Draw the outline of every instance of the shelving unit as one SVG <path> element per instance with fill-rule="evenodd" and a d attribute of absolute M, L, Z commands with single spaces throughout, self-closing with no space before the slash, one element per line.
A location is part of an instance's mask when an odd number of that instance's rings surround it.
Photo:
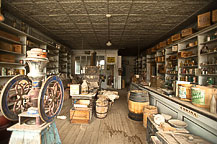
<path fill-rule="evenodd" d="M 217 24 L 214 24 L 201 30 L 189 36 L 185 37 L 170 44 L 162 48 L 158 49 L 155 56 L 158 56 L 159 51 L 165 50 L 165 62 L 161 62 L 157 61 L 154 63 L 152 59 L 155 59 L 152 57 L 147 57 L 147 64 L 149 63 L 156 66 L 158 70 L 158 66 L 165 63 L 166 73 L 165 71 L 165 82 L 171 86 L 172 81 L 176 80 L 187 81 L 197 84 L 204 85 L 209 85 L 208 81 L 212 78 L 213 84 L 217 84 L 217 78 L 215 78 L 217 75 Z M 172 51 L 172 46 L 178 46 L 177 51 Z M 208 47 L 208 51 L 201 51 L 204 46 Z M 157 76 L 161 76 L 164 75 L 157 70 Z M 177 58 L 171 59 L 169 57 L 175 57 L 177 54 Z M 181 58 L 181 51 L 184 54 Z M 173 65 L 168 67 L 168 64 Z M 185 55 L 185 53 L 188 54 L 189 55 Z M 201 73 L 197 74 L 201 71 Z"/>
<path fill-rule="evenodd" d="M 49 62 L 47 68 L 45 68 L 44 72 L 45 72 L 47 77 L 48 76 L 55 74 L 59 74 L 59 52 L 60 46 L 64 47 L 53 40 L 41 34 L 38 35 L 39 38 L 36 37 L 24 32 L 17 29 L 2 22 L 0 22 L 0 25 L 1 31 L 5 32 L 11 35 L 16 38 L 16 40 L 8 38 L 9 37 L 0 36 L 0 54 L 9 55 L 13 58 L 14 58 L 14 61 L 4 61 L 0 60 L 0 91 L 5 83 L 12 77 L 18 74 L 25 74 L 29 73 L 28 68 L 23 60 L 26 56 L 26 52 L 32 48 L 40 48 L 47 52 L 48 53 L 47 58 L 48 56 Z M 1 46 L 1 42 L 6 43 L 9 45 L 13 47 L 11 48 L 7 48 L 7 46 Z M 65 65 L 69 64 L 69 62 L 66 56 Z M 65 70 L 67 74 L 67 69 L 71 69 L 72 68 L 68 67 L 67 66 Z M 34 35 L 38 32 L 34 31 Z M 69 70 L 69 74 L 70 72 L 72 70 Z M 17 46 L 16 48 L 15 50 L 15 46 Z M 19 46 L 21 47 L 19 50 Z M 67 49 L 66 46 L 65 49 Z"/>

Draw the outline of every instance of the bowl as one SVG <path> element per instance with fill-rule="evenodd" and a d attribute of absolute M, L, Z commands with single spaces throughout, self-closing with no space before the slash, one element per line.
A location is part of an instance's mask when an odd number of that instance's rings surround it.
<path fill-rule="evenodd" d="M 184 128 L 188 126 L 187 123 L 186 123 L 183 121 L 176 119 L 172 119 L 168 121 L 171 125 L 177 128 Z"/>

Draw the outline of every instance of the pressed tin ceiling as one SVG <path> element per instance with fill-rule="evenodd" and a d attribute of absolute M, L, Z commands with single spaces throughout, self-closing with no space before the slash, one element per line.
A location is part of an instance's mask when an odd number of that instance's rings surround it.
<path fill-rule="evenodd" d="M 66 44 L 73 49 L 122 49 L 134 51 L 136 47 L 146 48 L 187 19 L 195 13 L 203 8 L 213 1 L 211 0 L 2 0 L 3 4 L 2 5 L 7 11 L 19 17 L 31 25 L 54 38 L 57 40 Z M 112 43 L 111 47 L 105 46 L 109 38 Z M 112 15 L 109 19 L 105 15 L 108 13 Z"/>

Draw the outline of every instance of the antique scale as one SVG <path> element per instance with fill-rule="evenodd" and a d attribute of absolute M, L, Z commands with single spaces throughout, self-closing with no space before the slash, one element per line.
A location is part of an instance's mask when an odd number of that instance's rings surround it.
<path fill-rule="evenodd" d="M 6 118 L 12 121 L 18 121 L 20 122 L 7 129 L 13 132 L 10 139 L 10 143 L 61 143 L 55 123 L 54 119 L 60 112 L 63 104 L 64 88 L 61 79 L 57 76 L 53 75 L 45 79 L 45 73 L 43 72 L 46 65 L 49 61 L 47 57 L 47 53 L 37 47 L 27 51 L 27 57 L 25 60 L 29 66 L 30 71 L 27 75 L 18 75 L 10 79 L 5 85 L 1 93 L 0 102 L 0 107 L 3 114 Z"/>

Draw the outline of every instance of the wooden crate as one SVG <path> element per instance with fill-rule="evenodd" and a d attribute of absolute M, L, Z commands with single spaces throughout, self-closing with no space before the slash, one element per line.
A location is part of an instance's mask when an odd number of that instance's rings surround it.
<path fill-rule="evenodd" d="M 6 62 L 15 63 L 15 56 L 14 55 L 6 54 L 0 54 L 0 62 Z"/>
<path fill-rule="evenodd" d="M 92 116 L 92 108 L 73 108 L 75 109 L 70 109 L 70 119 L 71 123 L 82 124 L 86 124 L 90 123 Z"/>
<path fill-rule="evenodd" d="M 13 51 L 13 48 L 11 44 L 1 41 L 0 42 L 0 49 L 2 49 L 8 51 Z"/>
<path fill-rule="evenodd" d="M 167 39 L 167 45 L 173 44 L 172 43 L 172 41 L 171 37 Z"/>
<path fill-rule="evenodd" d="M 215 10 L 213 10 L 212 13 L 212 22 L 215 23 L 217 22 L 217 9 Z"/>
<path fill-rule="evenodd" d="M 22 52 L 22 46 L 17 44 L 13 44 L 13 46 L 14 52 L 19 53 L 21 54 Z"/>
<path fill-rule="evenodd" d="M 203 28 L 211 25 L 211 12 L 206 12 L 206 13 L 199 15 L 198 16 L 198 28 Z"/>
<path fill-rule="evenodd" d="M 181 34 L 180 33 L 173 35 L 171 38 L 172 42 L 176 41 L 181 39 Z"/>
<path fill-rule="evenodd" d="M 188 36 L 192 34 L 193 34 L 193 28 L 186 28 L 188 29 L 183 29 L 181 32 L 182 37 Z"/>
<path fill-rule="evenodd" d="M 20 42 L 20 38 L 14 35 L 8 33 L 0 30 L 0 36 L 3 37 L 10 39 L 15 41 Z"/>
<path fill-rule="evenodd" d="M 165 42 L 167 41 L 163 41 L 159 43 L 160 48 L 161 48 L 165 47 L 167 43 Z"/>

